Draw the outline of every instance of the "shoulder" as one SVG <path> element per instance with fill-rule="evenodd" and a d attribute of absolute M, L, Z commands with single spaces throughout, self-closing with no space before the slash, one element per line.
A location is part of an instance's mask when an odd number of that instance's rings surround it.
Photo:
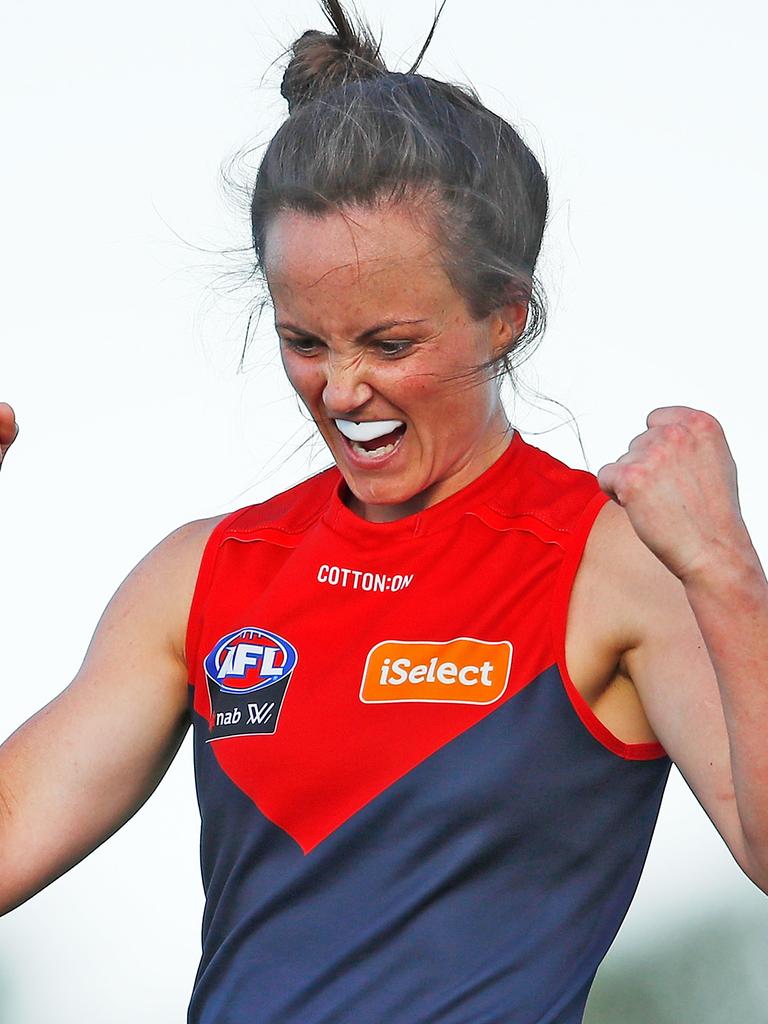
<path fill-rule="evenodd" d="M 683 585 L 638 537 L 625 510 L 612 499 L 602 506 L 595 519 L 587 538 L 574 587 L 583 603 L 588 607 L 595 629 L 600 631 L 603 640 L 620 653 L 637 646 L 646 635 L 653 621 L 679 615 L 681 606 L 686 603 Z"/>
<path fill-rule="evenodd" d="M 246 534 L 262 529 L 274 529 L 290 533 L 298 533 L 305 529 L 321 516 L 326 508 L 341 477 L 339 470 L 334 465 L 284 490 L 261 502 L 247 506 L 231 514 L 231 521 L 227 525 L 227 534 L 237 535 Z"/>
<path fill-rule="evenodd" d="M 157 628 L 166 635 L 175 655 L 183 662 L 188 618 L 198 574 L 206 545 L 216 527 L 230 516 L 232 512 L 187 522 L 173 530 L 159 541 L 137 564 L 121 586 L 131 604 L 140 604 L 151 611 Z"/>
<path fill-rule="evenodd" d="M 494 521 L 502 525 L 513 520 L 524 520 L 547 541 L 562 546 L 573 545 L 573 534 L 583 533 L 592 518 L 598 504 L 608 498 L 599 488 L 595 475 L 590 471 L 573 467 L 525 439 L 517 430 L 512 443 L 514 448 L 513 457 L 508 460 L 508 474 L 498 482 L 490 496 L 485 499 L 484 507 L 496 516 Z"/>
<path fill-rule="evenodd" d="M 331 467 L 263 501 L 211 517 L 186 522 L 164 537 L 145 557 L 133 572 L 144 574 L 147 587 L 154 593 L 162 595 L 168 629 L 174 650 L 182 660 L 186 660 L 187 629 L 198 579 L 209 543 L 230 536 L 252 536 L 256 531 L 275 530 L 284 533 L 299 533 L 322 513 L 339 477 L 338 469 Z"/>
<path fill-rule="evenodd" d="M 300 529 L 322 512 L 340 474 L 333 466 L 261 502 L 255 503 L 214 516 L 190 521 L 181 525 L 165 537 L 150 554 L 156 571 L 166 575 L 186 592 L 193 589 L 207 544 L 218 527 L 221 537 L 246 533 L 262 528 Z"/>
<path fill-rule="evenodd" d="M 228 512 L 216 516 L 189 521 L 176 528 L 164 537 L 145 557 L 146 569 L 157 577 L 157 582 L 171 582 L 182 579 L 192 571 L 196 572 L 206 544 L 214 529 L 233 513 Z"/>

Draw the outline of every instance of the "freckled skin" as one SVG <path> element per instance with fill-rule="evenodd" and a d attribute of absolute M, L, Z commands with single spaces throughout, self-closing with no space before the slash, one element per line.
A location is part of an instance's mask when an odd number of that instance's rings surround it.
<path fill-rule="evenodd" d="M 393 521 L 435 504 L 474 480 L 503 453 L 513 432 L 500 401 L 498 383 L 486 374 L 467 378 L 466 373 L 507 346 L 524 328 L 526 309 L 521 303 L 500 308 L 481 321 L 473 321 L 464 301 L 441 267 L 436 243 L 403 207 L 390 204 L 373 209 L 347 208 L 345 217 L 335 212 L 319 217 L 286 210 L 275 215 L 267 231 L 265 261 L 268 286 L 274 303 L 276 323 L 288 322 L 312 337 L 308 339 L 287 328 L 279 328 L 282 361 L 289 379 L 316 423 L 351 491 L 350 507 L 370 521 Z M 353 464 L 333 418 L 357 420 L 402 420 L 408 427 L 399 449 L 386 466 L 366 468 Z M 392 327 L 368 340 L 357 340 L 363 332 L 387 319 L 419 319 L 422 323 Z M 414 342 L 408 350 L 391 356 L 396 341 Z"/>

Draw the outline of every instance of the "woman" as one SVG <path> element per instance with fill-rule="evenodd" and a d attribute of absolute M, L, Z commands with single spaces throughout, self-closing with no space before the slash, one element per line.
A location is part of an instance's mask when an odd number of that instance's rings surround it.
<path fill-rule="evenodd" d="M 6 835 L 0 874 L 4 910 L 17 905 L 73 865 L 117 829 L 154 790 L 192 720 L 203 827 L 204 948 L 189 1011 L 189 1021 L 579 1021 L 596 966 L 612 941 L 637 884 L 671 762 L 678 764 L 743 870 L 765 891 L 768 877 L 763 747 L 766 711 L 757 669 L 764 661 L 768 587 L 739 511 L 734 464 L 715 418 L 681 406 L 655 410 L 625 456 L 595 475 L 573 470 L 528 444 L 508 421 L 497 390 L 500 373 L 540 332 L 544 318 L 533 275 L 547 213 L 547 181 L 517 134 L 462 90 L 413 74 L 388 74 L 365 30 L 354 31 L 336 2 L 325 0 L 336 35 L 309 32 L 298 40 L 282 86 L 291 115 L 264 155 L 253 193 L 254 252 L 271 294 L 285 371 L 333 454 L 335 467 L 259 505 L 181 527 L 146 556 L 109 602 L 78 676 L 61 696 L 12 735 L 0 752 Z M 17 433 L 11 407 L 0 406 L 0 443 L 4 454 Z M 75 765 L 48 738 L 75 732 L 81 755 Z M 114 733 L 115 694 L 134 696 Z"/>

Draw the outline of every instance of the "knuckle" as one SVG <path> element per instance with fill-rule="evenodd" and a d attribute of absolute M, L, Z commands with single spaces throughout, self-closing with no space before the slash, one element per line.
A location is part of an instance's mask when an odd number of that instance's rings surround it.
<path fill-rule="evenodd" d="M 635 492 L 642 487 L 646 472 L 644 465 L 637 463 L 632 463 L 623 467 L 621 475 L 620 482 L 623 491 L 630 494 Z"/>
<path fill-rule="evenodd" d="M 712 415 L 704 411 L 697 410 L 691 415 L 689 425 L 691 429 L 703 434 L 715 434 L 722 433 L 722 427 L 718 420 Z"/>
<path fill-rule="evenodd" d="M 690 433 L 689 427 L 684 423 L 679 421 L 673 423 L 667 424 L 661 428 L 661 436 L 666 444 L 683 442 L 687 439 Z M 666 453 L 666 449 L 663 445 L 659 445 L 657 449 L 662 458 Z"/>

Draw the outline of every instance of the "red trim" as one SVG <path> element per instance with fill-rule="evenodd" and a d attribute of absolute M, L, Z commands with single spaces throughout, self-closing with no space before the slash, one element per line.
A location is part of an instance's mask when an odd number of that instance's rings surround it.
<path fill-rule="evenodd" d="M 185 640 L 185 653 L 189 685 L 194 686 L 193 669 L 198 651 L 203 618 L 204 604 L 212 579 L 214 566 L 223 535 L 236 517 L 242 513 L 244 509 L 239 509 L 227 515 L 215 525 L 205 543 L 191 602 Z"/>
<path fill-rule="evenodd" d="M 565 640 L 568 608 L 571 591 L 589 534 L 599 511 L 610 498 L 602 489 L 596 493 L 582 511 L 571 533 L 555 583 L 550 618 L 550 626 L 556 661 L 567 696 L 581 721 L 595 739 L 612 752 L 626 760 L 648 760 L 666 756 L 666 751 L 660 743 L 628 743 L 619 739 L 600 721 L 575 686 L 566 667 L 565 656 Z"/>

